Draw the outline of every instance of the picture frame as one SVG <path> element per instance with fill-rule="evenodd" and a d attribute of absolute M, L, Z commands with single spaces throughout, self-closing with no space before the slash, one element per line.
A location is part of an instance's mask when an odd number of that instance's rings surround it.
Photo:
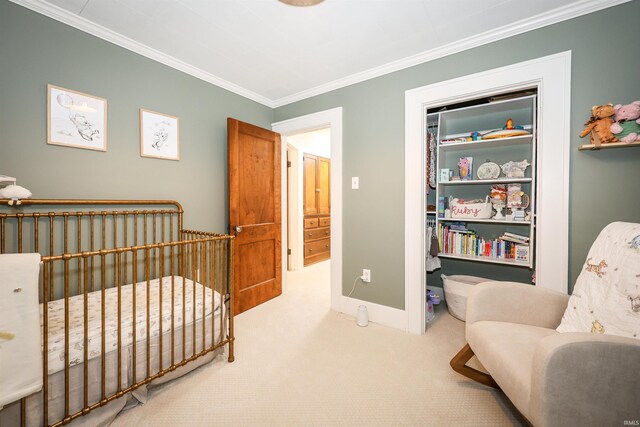
<path fill-rule="evenodd" d="M 101 151 L 107 151 L 107 99 L 50 84 L 47 84 L 47 144 Z"/>
<path fill-rule="evenodd" d="M 141 108 L 140 113 L 140 152 L 142 157 L 146 157 L 170 160 L 180 160 L 179 118 L 173 116 Z"/>

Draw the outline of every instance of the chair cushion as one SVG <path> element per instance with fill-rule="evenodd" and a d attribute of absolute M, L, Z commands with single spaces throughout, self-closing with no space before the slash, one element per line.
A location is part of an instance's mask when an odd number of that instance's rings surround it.
<path fill-rule="evenodd" d="M 577 281 L 572 295 L 557 331 L 562 332 L 586 332 L 610 334 L 640 339 L 640 224 L 617 222 L 610 224 L 602 230 L 590 249 L 587 259 Z"/>
<path fill-rule="evenodd" d="M 467 341 L 481 364 L 485 367 L 519 411 L 526 416 L 528 415 L 531 386 L 532 365 L 534 353 L 538 344 L 543 338 L 557 333 L 556 330 L 528 325 L 504 322 L 488 321 L 480 321 L 467 325 L 466 335 Z"/>

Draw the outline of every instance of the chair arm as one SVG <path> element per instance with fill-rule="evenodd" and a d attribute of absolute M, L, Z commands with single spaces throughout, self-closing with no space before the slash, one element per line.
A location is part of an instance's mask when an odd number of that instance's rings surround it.
<path fill-rule="evenodd" d="M 590 426 L 623 425 L 625 421 L 638 422 L 640 418 L 640 378 L 638 371 L 640 356 L 640 340 L 631 338 L 580 332 L 582 333 L 559 333 L 543 338 L 535 351 L 532 370 L 531 395 L 529 413 L 534 426 L 558 426 L 573 425 Z"/>
<path fill-rule="evenodd" d="M 524 324 L 554 329 L 558 326 L 568 304 L 569 296 L 558 292 L 521 283 L 511 282 L 484 282 L 474 286 L 469 293 L 466 311 L 466 321 L 468 326 L 478 321 L 499 321 Z"/>

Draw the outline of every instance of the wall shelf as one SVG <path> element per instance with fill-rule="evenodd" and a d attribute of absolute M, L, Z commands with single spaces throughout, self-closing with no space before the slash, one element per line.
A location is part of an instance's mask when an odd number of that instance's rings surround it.
<path fill-rule="evenodd" d="M 578 150 L 583 151 L 596 151 L 602 149 L 624 148 L 629 147 L 640 147 L 640 142 L 629 143 L 619 142 L 616 143 L 603 144 L 599 146 L 601 147 L 597 147 L 593 144 L 585 144 L 578 147 Z"/>

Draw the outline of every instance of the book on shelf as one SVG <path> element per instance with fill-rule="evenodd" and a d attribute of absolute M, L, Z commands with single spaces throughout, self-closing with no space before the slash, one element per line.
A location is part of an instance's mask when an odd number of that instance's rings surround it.
<path fill-rule="evenodd" d="M 506 236 L 518 239 L 527 240 L 527 241 L 529 240 L 529 236 L 527 235 L 522 235 L 514 233 L 508 232 L 504 232 L 503 235 Z"/>
<path fill-rule="evenodd" d="M 507 236 L 503 236 L 499 237 L 500 240 L 507 241 L 518 244 L 527 245 L 528 245 L 528 241 L 523 240 L 519 239 L 512 238 Z"/>
<path fill-rule="evenodd" d="M 448 224 L 444 226 L 441 222 L 438 226 L 438 238 L 440 246 L 440 252 L 444 254 L 458 255 L 480 257 L 485 257 L 489 259 L 511 259 L 521 261 L 529 261 L 529 248 L 528 243 L 506 240 L 502 238 L 486 239 L 481 237 L 473 230 L 455 230 Z"/>

